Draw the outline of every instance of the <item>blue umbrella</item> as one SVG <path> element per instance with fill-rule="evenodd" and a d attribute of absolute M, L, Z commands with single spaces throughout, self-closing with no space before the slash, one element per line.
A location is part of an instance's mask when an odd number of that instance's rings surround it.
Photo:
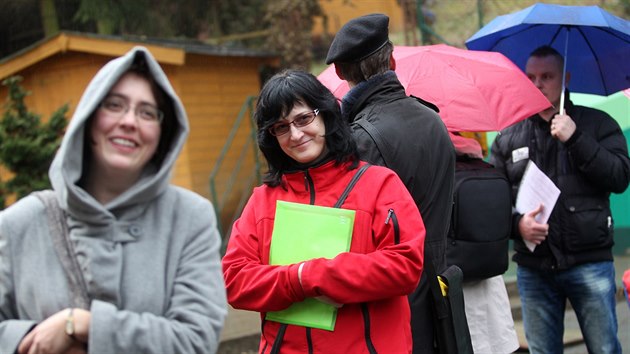
<path fill-rule="evenodd" d="M 501 52 L 523 70 L 530 53 L 540 45 L 549 45 L 565 56 L 565 70 L 572 73 L 569 89 L 574 92 L 608 95 L 630 87 L 630 22 L 615 16 L 596 6 L 567 6 L 538 3 L 527 8 L 510 14 L 499 16 L 486 25 L 465 42 L 468 49 Z"/>

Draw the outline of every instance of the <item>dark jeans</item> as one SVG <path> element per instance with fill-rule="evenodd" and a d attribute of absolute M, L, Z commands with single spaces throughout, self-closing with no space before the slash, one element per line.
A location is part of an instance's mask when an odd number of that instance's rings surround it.
<path fill-rule="evenodd" d="M 566 300 L 569 300 L 576 314 L 589 353 L 621 353 L 621 347 L 617 337 L 618 326 L 615 308 L 615 271 L 612 261 L 578 265 L 564 271 L 546 272 L 520 266 L 517 269 L 517 282 L 522 305 L 523 320 L 530 353 L 559 354 L 563 353 L 564 316 Z"/>

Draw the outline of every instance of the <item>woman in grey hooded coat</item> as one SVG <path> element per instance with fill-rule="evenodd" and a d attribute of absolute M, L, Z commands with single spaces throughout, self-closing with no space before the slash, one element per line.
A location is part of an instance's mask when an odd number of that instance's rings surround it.
<path fill-rule="evenodd" d="M 170 174 L 189 131 L 185 110 L 159 65 L 146 48 L 136 47 L 125 55 L 106 64 L 91 81 L 77 107 L 49 173 L 54 192 L 27 196 L 0 213 L 0 353 L 21 353 L 211 353 L 217 350 L 219 337 L 227 310 L 219 250 L 220 243 L 213 206 L 207 200 L 194 193 L 170 184 Z M 60 211 L 58 218 L 47 219 L 54 210 Z"/>

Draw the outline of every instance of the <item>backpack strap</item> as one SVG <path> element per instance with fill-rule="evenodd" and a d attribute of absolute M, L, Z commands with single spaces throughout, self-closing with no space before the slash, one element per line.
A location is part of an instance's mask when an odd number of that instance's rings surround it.
<path fill-rule="evenodd" d="M 345 200 L 354 186 L 367 169 L 372 165 L 369 164 L 365 164 L 358 170 L 350 181 L 341 195 L 339 199 L 334 206 L 334 208 L 340 208 L 341 206 L 345 201 Z"/>
<path fill-rule="evenodd" d="M 74 248 L 69 237 L 69 233 L 65 211 L 61 208 L 53 190 L 46 190 L 31 193 L 36 197 L 41 200 L 45 207 L 49 228 L 50 236 L 57 255 L 65 271 L 68 283 L 71 293 L 72 306 L 76 308 L 89 309 L 89 299 L 86 284 L 75 255 Z"/>
<path fill-rule="evenodd" d="M 377 149 L 385 162 L 385 166 L 390 166 L 392 160 L 389 155 L 389 151 L 392 151 L 392 149 L 387 147 L 384 139 L 381 135 L 379 131 L 375 128 L 373 124 L 366 119 L 362 117 L 354 122 L 364 129 L 374 142 Z"/>
<path fill-rule="evenodd" d="M 434 302 L 434 314 L 435 318 L 433 319 L 435 338 L 439 353 L 450 354 L 473 354 L 472 344 L 468 325 L 465 313 L 465 308 L 462 285 L 463 274 L 460 268 L 455 265 L 451 265 L 439 275 L 436 274 L 435 269 L 432 262 L 425 262 L 425 268 Z M 444 282 L 447 287 L 444 293 L 440 282 Z"/>
<path fill-rule="evenodd" d="M 448 287 L 448 293 L 449 305 L 452 318 L 451 317 L 456 345 L 457 349 L 456 353 L 461 354 L 470 353 L 468 354 L 473 354 L 472 343 L 466 316 L 464 298 L 462 286 L 463 278 L 463 272 L 456 266 L 452 265 L 442 272 L 438 277 L 446 282 Z"/>

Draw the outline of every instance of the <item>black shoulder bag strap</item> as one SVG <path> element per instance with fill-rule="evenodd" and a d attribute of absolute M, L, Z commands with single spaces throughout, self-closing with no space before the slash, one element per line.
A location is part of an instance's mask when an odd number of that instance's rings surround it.
<path fill-rule="evenodd" d="M 465 309 L 462 286 L 463 274 L 460 268 L 452 264 L 438 276 L 445 282 L 448 287 L 448 293 L 443 295 L 435 269 L 431 262 L 425 262 L 425 269 L 435 306 L 434 311 L 435 340 L 438 347 L 438 353 L 443 354 L 472 354 L 473 352 L 469 329 L 465 313 Z"/>
<path fill-rule="evenodd" d="M 87 287 L 74 252 L 74 248 L 69 237 L 68 227 L 64 210 L 60 207 L 56 197 L 54 191 L 50 190 L 45 190 L 31 193 L 41 200 L 45 207 L 49 227 L 50 235 L 58 257 L 65 271 L 71 293 L 70 296 L 74 308 L 88 309 L 90 304 L 87 291 Z"/>
<path fill-rule="evenodd" d="M 386 166 L 390 165 L 391 160 L 389 157 L 388 152 L 391 151 L 386 145 L 384 140 L 379 131 L 375 128 L 373 124 L 366 119 L 362 118 L 355 121 L 355 123 L 362 127 L 370 136 L 375 143 L 377 149 L 385 162 Z"/>
<path fill-rule="evenodd" d="M 341 195 L 338 200 L 333 207 L 335 208 L 339 208 L 342 206 L 346 199 L 349 194 L 356 184 L 360 178 L 371 165 L 370 164 L 366 164 L 359 168 L 358 170 L 350 181 Z"/>
<path fill-rule="evenodd" d="M 358 170 L 352 178 L 333 207 L 336 208 L 340 208 L 343 204 L 349 194 L 365 171 L 372 165 L 366 164 L 359 168 Z M 271 354 L 275 354 L 279 353 L 281 344 L 288 324 L 281 324 L 271 349 Z M 307 335 L 310 339 L 310 328 L 306 327 Z"/>

